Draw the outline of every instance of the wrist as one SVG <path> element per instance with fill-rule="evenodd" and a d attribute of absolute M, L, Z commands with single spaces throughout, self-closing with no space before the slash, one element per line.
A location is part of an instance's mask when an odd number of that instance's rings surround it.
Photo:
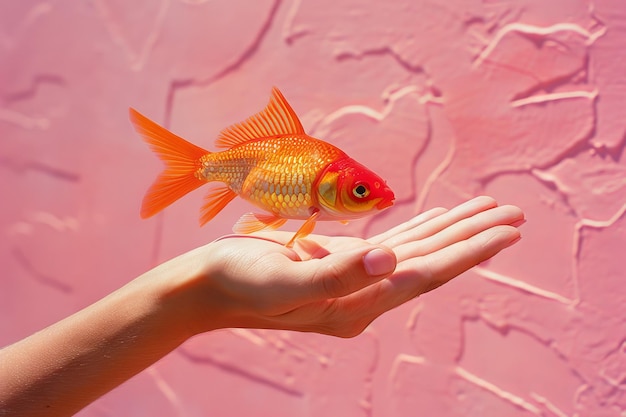
<path fill-rule="evenodd" d="M 138 285 L 149 285 L 153 300 L 157 307 L 156 312 L 172 337 L 182 342 L 197 334 L 225 327 L 225 317 L 226 312 L 223 306 L 225 301 L 214 284 L 213 277 L 219 273 L 219 263 L 212 252 L 212 242 L 174 258 L 158 266 L 144 274 L 136 280 Z"/>

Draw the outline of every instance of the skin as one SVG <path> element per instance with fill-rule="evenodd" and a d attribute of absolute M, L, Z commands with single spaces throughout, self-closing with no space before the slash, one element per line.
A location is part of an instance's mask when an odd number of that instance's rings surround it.
<path fill-rule="evenodd" d="M 43 330 L 0 350 L 0 415 L 23 416 L 67 416 L 75 413 L 102 395 L 152 364 L 195 335 L 217 329 L 237 327 L 282 329 L 320 333 L 340 337 L 353 337 L 361 333 L 372 321 L 383 313 L 439 286 L 518 241 L 521 236 L 517 228 L 525 220 L 522 211 L 514 206 L 500 206 L 490 197 L 478 197 L 451 210 L 433 209 L 370 239 L 313 235 L 298 241 L 292 249 L 284 247 L 293 233 L 269 232 L 248 236 L 227 236 L 171 260 L 149 271 L 94 304 Z"/>

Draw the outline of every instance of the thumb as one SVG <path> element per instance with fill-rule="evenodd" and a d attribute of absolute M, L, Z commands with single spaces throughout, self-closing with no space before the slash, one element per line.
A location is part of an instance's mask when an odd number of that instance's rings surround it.
<path fill-rule="evenodd" d="M 309 282 L 308 296 L 312 300 L 316 300 L 341 297 L 350 294 L 390 275 L 395 269 L 397 260 L 393 250 L 383 246 L 370 246 L 346 251 L 332 253 L 322 258 L 299 262 L 299 274 L 305 282 Z"/>

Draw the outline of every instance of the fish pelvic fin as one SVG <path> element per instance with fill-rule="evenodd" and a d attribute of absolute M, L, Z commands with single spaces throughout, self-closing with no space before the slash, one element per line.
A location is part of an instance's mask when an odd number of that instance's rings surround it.
<path fill-rule="evenodd" d="M 304 128 L 295 112 L 280 91 L 275 87 L 273 87 L 270 101 L 264 110 L 252 116 L 243 122 L 235 124 L 223 130 L 216 141 L 215 145 L 219 148 L 229 148 L 253 140 L 275 136 L 290 135 L 288 134 L 298 135 L 305 134 Z"/>
<path fill-rule="evenodd" d="M 197 172 L 202 167 L 201 158 L 209 152 L 179 137 L 146 117 L 131 107 L 129 113 L 130 119 L 135 129 L 150 147 L 166 165 L 165 169 L 157 178 L 145 194 L 141 209 L 141 218 L 147 218 L 153 216 L 180 198 L 206 183 L 197 176 Z"/>
<path fill-rule="evenodd" d="M 312 233 L 315 227 L 317 219 L 320 215 L 320 211 L 314 211 L 311 215 L 303 224 L 297 231 L 287 244 L 285 246 L 288 248 L 292 248 L 296 240 L 307 236 Z"/>
<path fill-rule="evenodd" d="M 275 230 L 284 224 L 288 220 L 271 214 L 246 213 L 241 217 L 233 227 L 233 232 L 237 233 L 248 234 L 265 229 Z"/>

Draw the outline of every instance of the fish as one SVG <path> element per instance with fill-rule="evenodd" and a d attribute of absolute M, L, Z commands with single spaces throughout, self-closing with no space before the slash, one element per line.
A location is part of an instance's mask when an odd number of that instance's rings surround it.
<path fill-rule="evenodd" d="M 220 151 L 208 151 L 180 137 L 146 117 L 131 107 L 128 113 L 135 130 L 164 163 L 165 168 L 149 188 L 144 197 L 140 212 L 141 218 L 148 218 L 158 213 L 188 193 L 208 183 L 210 187 L 200 211 L 200 226 L 208 223 L 235 198 L 239 196 L 260 209 L 264 213 L 244 213 L 234 226 L 233 231 L 238 234 L 247 234 L 266 229 L 279 229 L 288 219 L 305 220 L 286 246 L 291 247 L 296 240 L 311 234 L 317 221 L 337 221 L 344 223 L 376 213 L 393 205 L 395 198 L 393 191 L 381 177 L 330 143 L 307 135 L 297 115 L 280 91 L 274 87 L 268 104 L 262 111 L 221 131 L 214 144 Z"/>

